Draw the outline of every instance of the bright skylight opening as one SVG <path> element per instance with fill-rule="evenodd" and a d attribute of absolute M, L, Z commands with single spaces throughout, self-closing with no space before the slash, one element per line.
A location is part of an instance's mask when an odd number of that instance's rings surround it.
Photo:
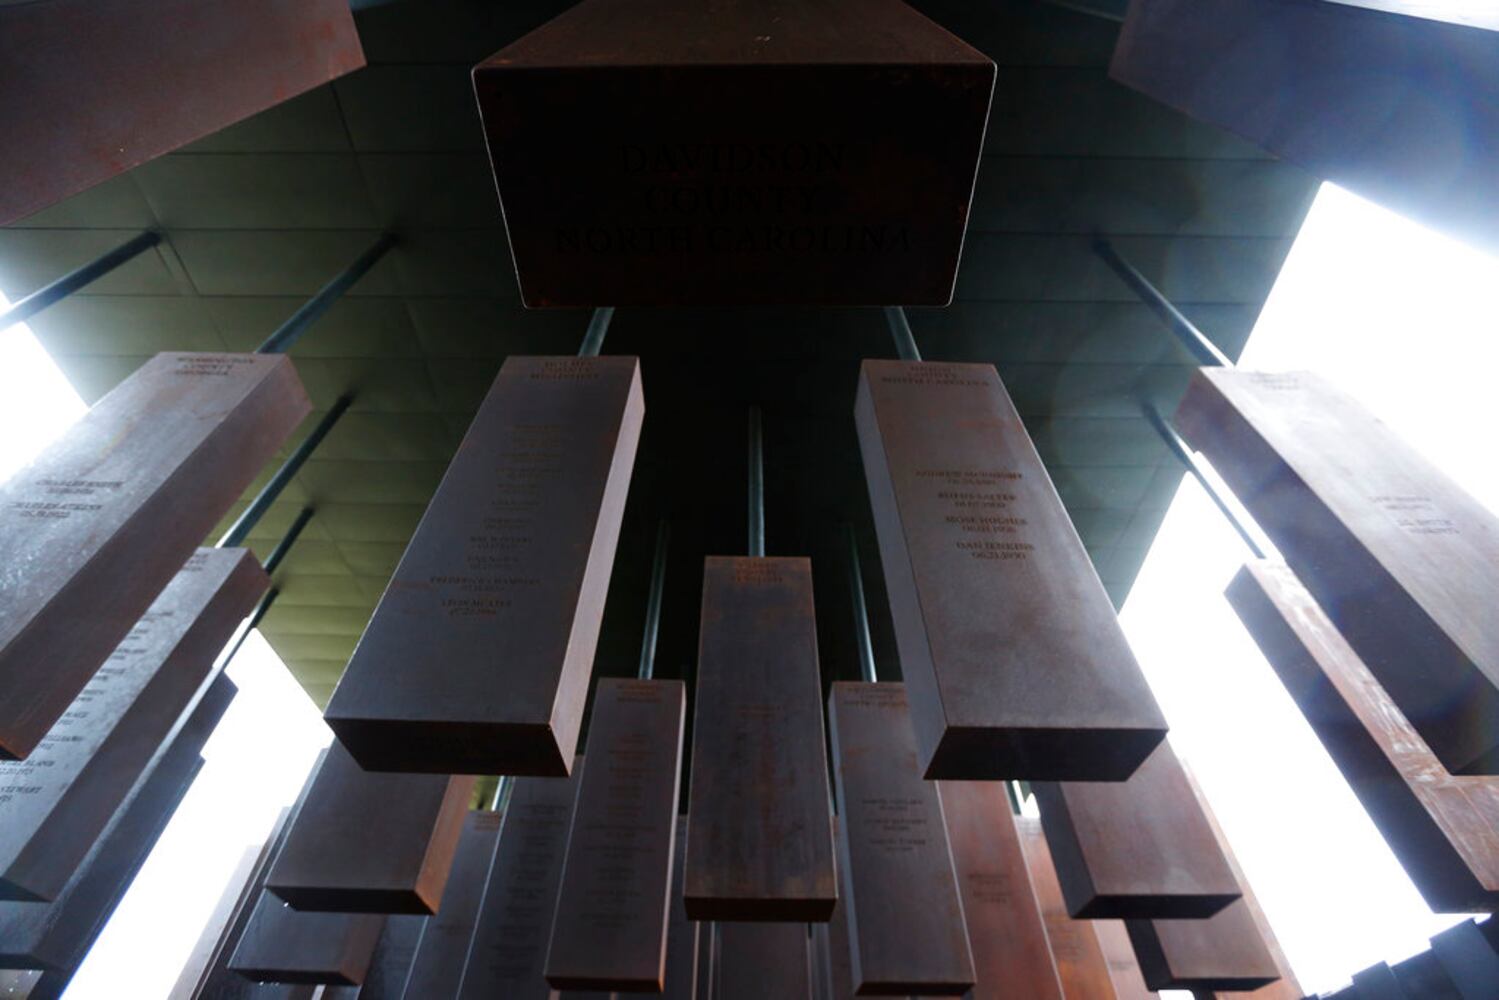
<path fill-rule="evenodd" d="M 257 630 L 248 636 L 227 672 L 240 691 L 202 752 L 206 762 L 138 877 L 65 993 L 66 1000 L 118 1000 L 122 997 L 166 997 L 245 850 L 264 840 L 281 808 L 293 802 L 318 751 L 332 739 L 320 713 Z M 86 406 L 25 323 L 0 331 L 0 482 L 10 477 L 86 412 Z M 0 294 L 0 312 L 8 304 Z"/>
<path fill-rule="evenodd" d="M 1306 992 L 1334 990 L 1358 969 L 1425 950 L 1429 935 L 1461 918 L 1431 914 L 1225 601 L 1221 591 L 1249 553 L 1190 477 L 1176 496 L 1122 614 L 1123 625 L 1172 726 L 1173 743 L 1198 776 Z M 1425 230 L 1331 185 L 1323 186 L 1243 355 L 1245 367 L 1316 370 L 1356 396 L 1491 509 L 1499 510 L 1499 464 L 1492 438 L 1499 422 L 1491 380 L 1499 365 L 1499 261 Z M 292 801 L 316 753 L 331 737 L 318 712 L 259 634 L 253 632 L 230 671 L 241 692 L 205 751 L 207 763 L 146 866 L 67 993 L 68 1000 L 115 999 L 123 982 L 138 996 L 165 996 L 246 848 L 264 838 L 279 809 Z M 21 325 L 0 332 L 0 477 L 7 477 L 81 414 L 84 406 L 30 332 Z"/>
<path fill-rule="evenodd" d="M 1432 915 L 1221 594 L 1249 553 L 1194 480 L 1185 480 L 1122 612 L 1123 625 L 1171 724 L 1173 744 L 1194 768 L 1306 992 L 1328 991 L 1346 983 L 1353 972 L 1383 960 L 1393 962 L 1426 949 L 1429 935 L 1464 918 Z M 1493 440 L 1499 417 L 1492 380 L 1499 358 L 1499 262 L 1329 184 L 1322 187 L 1240 361 L 1247 368 L 1316 371 L 1353 394 L 1490 509 L 1499 511 L 1499 462 Z"/>

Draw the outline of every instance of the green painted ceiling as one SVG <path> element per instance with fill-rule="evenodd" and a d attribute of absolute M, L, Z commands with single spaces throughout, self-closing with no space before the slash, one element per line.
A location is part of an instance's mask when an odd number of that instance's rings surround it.
<path fill-rule="evenodd" d="M 319 512 L 276 578 L 282 594 L 262 628 L 315 700 L 326 700 L 492 375 L 509 352 L 573 353 L 589 316 L 579 311 L 529 312 L 520 308 L 467 71 L 471 65 L 567 5 L 543 1 L 403 0 L 356 14 L 371 66 L 0 230 L 0 288 L 13 300 L 148 226 L 163 229 L 165 243 L 34 319 L 31 325 L 85 398 L 93 402 L 156 350 L 249 350 L 389 226 L 405 238 L 292 352 L 319 410 L 353 387 L 359 399 L 251 538 L 263 557 L 306 502 Z M 1000 70 L 955 304 L 910 315 L 927 359 L 993 362 L 1012 391 L 1113 600 L 1123 602 L 1182 472 L 1137 411 L 1141 393 L 1173 406 L 1189 363 L 1152 316 L 1087 249 L 1090 233 L 1102 232 L 1233 357 L 1248 334 L 1316 189 L 1312 176 L 1109 82 L 1105 70 L 1118 24 L 1040 0 L 924 0 L 916 6 L 990 55 Z M 850 417 L 858 359 L 893 351 L 878 310 L 730 310 L 621 310 L 605 350 L 641 354 L 649 414 L 606 613 L 597 669 L 628 674 L 635 666 L 656 522 L 669 517 L 674 533 L 657 672 L 663 676 L 691 675 L 702 555 L 742 551 L 744 541 L 744 413 L 753 401 L 766 411 L 769 552 L 813 556 L 825 679 L 857 675 L 842 524 L 854 523 L 863 550 L 881 675 L 899 676 Z"/>

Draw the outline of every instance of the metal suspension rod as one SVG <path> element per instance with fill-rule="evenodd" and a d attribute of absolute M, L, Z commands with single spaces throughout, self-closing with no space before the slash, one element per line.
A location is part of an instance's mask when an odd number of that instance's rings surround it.
<path fill-rule="evenodd" d="M 600 307 L 593 310 L 585 336 L 578 352 L 579 357 L 598 356 L 601 352 L 606 334 L 611 323 L 614 312 L 614 307 Z"/>
<path fill-rule="evenodd" d="M 866 682 L 877 682 L 878 678 L 868 621 L 868 610 L 862 579 L 862 570 L 858 552 L 857 537 L 852 525 L 847 525 L 846 530 L 849 555 L 848 570 L 854 614 L 854 626 L 859 650 L 860 672 L 861 679 Z"/>
<path fill-rule="evenodd" d="M 884 309 L 885 316 L 895 343 L 898 357 L 902 360 L 920 362 L 922 359 L 911 328 L 903 307 L 891 306 Z"/>
<path fill-rule="evenodd" d="M 1141 404 L 1144 414 L 1171 451 L 1194 477 L 1240 536 L 1256 558 L 1264 558 L 1265 552 L 1247 526 L 1242 522 L 1205 474 L 1200 458 L 1191 449 L 1154 405 L 1148 401 Z"/>
<path fill-rule="evenodd" d="M 163 240 L 159 232 L 145 231 L 106 253 L 19 300 L 0 316 L 0 330 L 24 321 L 123 264 L 146 250 L 158 245 Z"/>
<path fill-rule="evenodd" d="M 264 561 L 263 568 L 267 574 L 272 574 L 285 558 L 314 514 L 316 509 L 307 505 L 300 512 L 286 533 Z"/>
<path fill-rule="evenodd" d="M 514 780 L 512 776 L 503 775 L 498 778 L 496 789 L 490 807 L 492 811 L 502 811 L 508 806 L 508 802 L 513 786 Z"/>
<path fill-rule="evenodd" d="M 322 316 L 336 300 L 370 270 L 398 242 L 394 233 L 386 232 L 351 264 L 305 303 L 287 320 L 257 349 L 257 353 L 285 353 L 300 339 L 316 320 Z"/>
<path fill-rule="evenodd" d="M 749 410 L 748 425 L 748 555 L 762 558 L 766 553 L 763 466 L 763 439 L 760 408 L 753 405 Z"/>
<path fill-rule="evenodd" d="M 225 667 L 238 652 L 250 632 L 259 625 L 279 594 L 279 589 L 273 586 L 261 598 L 227 648 L 227 653 L 221 654 L 220 661 Z M 267 575 L 272 574 L 288 554 L 316 510 L 310 506 L 303 509 L 264 562 L 263 569 Z"/>
<path fill-rule="evenodd" d="M 1108 240 L 1100 237 L 1092 240 L 1092 249 L 1141 300 L 1163 320 L 1179 341 L 1203 366 L 1234 367 L 1227 356 L 1135 268 L 1119 254 Z"/>
<path fill-rule="evenodd" d="M 668 522 L 664 519 L 659 522 L 653 559 L 645 626 L 638 669 L 638 678 L 643 679 L 652 679 L 661 614 L 670 530 Z"/>
<path fill-rule="evenodd" d="M 225 668 L 232 661 L 249 635 L 261 622 L 279 594 L 279 590 L 273 587 L 264 594 L 233 640 L 226 652 L 222 654 L 220 659 Z"/>
<path fill-rule="evenodd" d="M 216 547 L 228 547 L 240 545 L 312 453 L 354 400 L 352 393 L 341 397 L 313 430 L 301 443 L 219 541 Z"/>

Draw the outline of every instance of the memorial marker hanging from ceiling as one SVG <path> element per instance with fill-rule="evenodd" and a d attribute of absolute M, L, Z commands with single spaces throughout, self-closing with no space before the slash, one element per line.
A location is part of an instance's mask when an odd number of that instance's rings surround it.
<path fill-rule="evenodd" d="M 0 484 L 0 626 L 0 759 L 26 758 L 184 564 L 202 540 L 311 408 L 290 361 L 281 355 L 165 353 L 152 358 L 108 394 L 30 464 Z"/>
<path fill-rule="evenodd" d="M 579 754 L 571 778 L 518 778 L 513 784 L 480 907 L 458 995 L 461 1000 L 551 1000 L 553 990 L 544 977 L 546 952 L 576 800 L 576 790 L 584 757 Z"/>
<path fill-rule="evenodd" d="M 1219 912 L 1243 894 L 1170 742 L 1164 742 L 1126 782 L 1032 783 L 1052 859 L 1071 917 L 1092 919 L 1157 918 L 1201 919 Z"/>
<path fill-rule="evenodd" d="M 1252 991 L 1279 979 L 1279 970 L 1265 945 L 1244 899 L 1239 899 L 1211 918 L 1195 920 L 1126 920 L 1128 934 L 1147 986 L 1152 989 Z"/>
<path fill-rule="evenodd" d="M 327 707 L 326 720 L 355 759 L 366 769 L 461 774 L 566 775 L 571 768 L 644 409 L 638 362 L 634 357 L 510 357 L 504 363 L 404 555 Z"/>
<path fill-rule="evenodd" d="M 704 570 L 689 807 L 693 836 L 686 852 L 686 906 L 695 920 L 827 920 L 836 899 L 831 816 L 810 560 L 802 558 L 707 557 Z"/>
<path fill-rule="evenodd" d="M 352 1000 L 402 1000 L 418 944 L 430 918 L 414 915 L 392 915 L 386 919 L 363 983 L 357 987 L 334 987 L 325 992 L 325 999 L 332 1000 L 329 995 L 334 989 L 351 991 Z"/>
<path fill-rule="evenodd" d="M 474 777 L 365 772 L 335 739 L 313 782 L 312 790 L 266 880 L 267 889 L 299 910 L 385 913 L 436 913 L 444 893 L 474 784 Z"/>
<path fill-rule="evenodd" d="M 688 828 L 688 818 L 683 816 L 677 819 L 677 844 L 674 853 L 672 883 L 669 899 L 666 969 L 662 996 L 667 1000 L 695 1000 L 698 975 L 699 936 L 710 932 L 711 925 L 691 921 L 684 904 L 685 846 Z"/>
<path fill-rule="evenodd" d="M 1002 784 L 994 782 L 943 782 L 937 782 L 962 903 L 964 920 L 974 960 L 976 982 L 968 1000 L 1004 1000 L 1021 995 L 1029 1000 L 1063 1000 L 1061 984 L 1048 947 L 1043 919 L 1031 887 L 1024 854 L 1012 821 L 1010 805 Z"/>
<path fill-rule="evenodd" d="M 991 365 L 865 360 L 854 411 L 922 776 L 949 779 L 1124 780 L 1162 740 L 1167 726 L 1117 622 L 1115 610 L 1014 407 Z"/>
<path fill-rule="evenodd" d="M 120 806 L 51 903 L 0 901 L 0 966 L 50 970 L 70 978 L 80 965 L 147 858 L 202 765 L 199 754 L 237 693 L 235 685 L 222 673 L 199 686 L 188 707 L 173 715 L 169 734 L 157 744 L 148 766 L 131 782 Z"/>
<path fill-rule="evenodd" d="M 228 965 L 230 970 L 244 978 L 270 982 L 360 985 L 369 967 L 386 917 L 379 914 L 297 911 L 269 892 L 261 892 Z"/>
<path fill-rule="evenodd" d="M 681 681 L 604 678 L 598 682 L 590 722 L 588 749 L 590 765 L 581 776 L 545 967 L 547 982 L 559 989 L 659 992 L 663 988 L 685 717 L 685 686 Z"/>
<path fill-rule="evenodd" d="M 1184 439 L 1206 455 L 1364 663 L 1447 770 L 1455 774 L 1499 774 L 1499 630 L 1492 626 L 1493 609 L 1499 606 L 1499 519 L 1349 396 L 1313 374 L 1204 369 L 1195 373 L 1175 417 Z"/>
<path fill-rule="evenodd" d="M 106 3 L 0 3 L 0 65 L 7 69 L 3 89 L 27 99 L 0 102 L 0 134 L 7 136 L 6 183 L 0 191 L 0 225 L 8 224 L 147 161 L 366 65 L 349 6 L 341 0 L 277 0 L 248 6 L 229 0 L 116 0 Z"/>
<path fill-rule="evenodd" d="M 1438 912 L 1492 912 L 1499 902 L 1499 777 L 1449 775 L 1289 567 L 1261 560 L 1247 564 L 1228 586 L 1227 597 L 1431 909 Z"/>
<path fill-rule="evenodd" d="M 1094 920 L 1085 922 L 1092 927 L 1107 968 L 1115 1000 L 1156 1000 L 1157 994 L 1147 987 L 1124 922 L 1117 920 Z"/>
<path fill-rule="evenodd" d="M 1128 937 L 1146 983 L 1153 989 L 1190 989 L 1199 994 L 1211 991 L 1256 991 L 1275 982 L 1278 996 L 1297 999 L 1304 995 L 1289 971 L 1283 954 L 1203 792 L 1186 768 L 1182 768 L 1234 876 L 1243 889 L 1243 896 L 1214 916 L 1201 920 L 1125 920 Z M 1260 1000 L 1275 1000 L 1267 995 Z"/>
<path fill-rule="evenodd" d="M 838 904 L 846 912 L 855 992 L 862 995 L 915 994 L 926 996 L 962 996 L 974 985 L 975 973 L 936 783 L 923 780 L 917 768 L 915 744 L 908 718 L 906 693 L 902 684 L 834 682 L 827 708 L 835 762 L 839 823 L 839 859 L 848 874 Z"/>
<path fill-rule="evenodd" d="M 1140 0 L 1129 4 L 1108 68 L 1111 79 L 1197 120 L 1252 142 L 1277 159 L 1297 166 L 1427 226 L 1443 229 L 1492 255 L 1499 250 L 1499 194 L 1492 179 L 1499 174 L 1499 106 L 1494 68 L 1499 62 L 1499 5 L 1485 0 Z"/>
<path fill-rule="evenodd" d="M 1016 815 L 1013 819 L 1022 844 L 1032 887 L 1043 918 L 1050 950 L 1067 1000 L 1113 999 L 1116 995 L 1106 958 L 1091 921 L 1073 919 L 1068 914 L 1039 819 Z"/>
<path fill-rule="evenodd" d="M 462 834 L 452 866 L 452 881 L 439 909 L 427 922 L 415 954 L 403 994 L 409 1000 L 456 997 L 460 986 L 475 927 L 489 869 L 494 857 L 502 819 L 499 813 L 483 810 L 468 811 L 462 823 Z"/>
<path fill-rule="evenodd" d="M 63 887 L 210 672 L 216 658 L 269 583 L 253 554 L 243 549 L 200 549 L 193 555 L 89 681 L 25 761 L 0 761 L 0 899 L 52 900 Z"/>
<path fill-rule="evenodd" d="M 284 843 L 291 821 L 306 800 L 312 785 L 312 780 L 329 752 L 324 748 L 317 755 L 293 805 L 280 811 L 272 828 L 262 845 L 254 867 L 240 894 L 229 922 L 215 948 L 197 988 L 193 994 L 193 1000 L 204 998 L 236 1000 L 258 994 L 251 989 L 256 983 L 230 971 L 230 962 L 263 893 L 264 881 L 277 854 Z M 300 1000 L 304 994 L 289 988 L 286 995 Z M 315 987 L 307 987 L 309 997 Z"/>
<path fill-rule="evenodd" d="M 804 923 L 755 922 L 751 923 L 719 922 L 715 925 L 718 942 L 713 1000 L 765 1000 L 771 996 L 781 1000 L 812 1000 L 814 993 L 812 984 L 808 929 Z"/>
<path fill-rule="evenodd" d="M 855 995 L 854 988 L 849 924 L 848 919 L 847 865 L 841 862 L 836 865 L 836 880 L 838 896 L 833 913 L 827 923 L 812 924 L 813 938 L 812 946 L 823 954 L 822 986 L 828 1000 L 849 1000 Z M 839 818 L 834 816 L 834 836 L 841 837 Z"/>
<path fill-rule="evenodd" d="M 947 304 L 951 299 L 995 75 L 992 61 L 898 0 L 770 0 L 705 7 L 690 0 L 586 0 L 476 66 L 474 81 L 523 300 L 527 306 L 734 304 Z"/>

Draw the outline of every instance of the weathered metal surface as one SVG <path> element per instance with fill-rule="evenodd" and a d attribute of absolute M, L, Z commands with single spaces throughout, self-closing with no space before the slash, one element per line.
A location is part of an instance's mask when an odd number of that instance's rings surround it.
<path fill-rule="evenodd" d="M 269 583 L 254 556 L 244 549 L 200 549 L 192 556 L 25 761 L 0 761 L 0 899 L 51 900 L 60 892 L 210 672 L 216 657 Z"/>
<path fill-rule="evenodd" d="M 659 992 L 664 984 L 668 924 L 685 719 L 685 686 L 681 681 L 604 678 L 598 682 L 590 721 L 589 762 L 581 777 L 545 967 L 546 980 L 557 989 Z"/>
<path fill-rule="evenodd" d="M 160 155 L 365 65 L 349 6 L 341 0 L 279 0 L 250 7 L 228 0 L 106 0 L 95 3 L 51 2 L 0 6 L 0 91 L 22 97 L 0 105 L 0 133 L 8 137 L 2 168 L 8 182 L 0 192 L 0 226 L 14 221 Z"/>
<path fill-rule="evenodd" d="M 259 985 L 230 971 L 229 963 L 248 924 L 263 890 L 264 882 L 276 854 L 284 843 L 292 819 L 304 804 L 312 786 L 312 780 L 329 752 L 325 749 L 318 753 L 292 807 L 282 810 L 262 846 L 250 877 L 244 884 L 236 902 L 233 914 L 215 947 L 205 973 L 192 994 L 193 1000 L 237 1000 L 241 997 L 260 997 L 254 988 Z M 295 986 L 298 992 L 287 994 L 301 1000 L 302 995 L 310 996 L 316 987 Z"/>
<path fill-rule="evenodd" d="M 827 924 L 813 924 L 814 945 L 825 951 L 826 959 L 822 987 L 827 992 L 822 1000 L 848 1000 L 855 996 L 852 962 L 852 951 L 848 915 L 847 864 L 839 863 L 836 869 L 837 885 L 839 897 Z M 834 818 L 835 837 L 840 837 L 838 818 Z"/>
<path fill-rule="evenodd" d="M 369 966 L 386 917 L 376 914 L 298 911 L 268 892 L 261 892 L 228 965 L 230 970 L 249 980 L 288 983 L 339 984 L 361 984 Z"/>
<path fill-rule="evenodd" d="M 1195 372 L 1175 418 L 1185 440 L 1205 454 L 1274 543 L 1286 561 L 1445 768 L 1455 774 L 1499 773 L 1499 629 L 1492 628 L 1491 610 L 1499 604 L 1499 520 L 1348 395 L 1311 373 L 1275 373 L 1214 369 Z"/>
<path fill-rule="evenodd" d="M 497 996 L 513 1000 L 551 1000 L 552 989 L 544 977 L 545 957 L 576 800 L 576 790 L 584 759 L 578 755 L 572 778 L 515 778 L 488 877 L 458 995 L 461 1000 L 491 1000 Z"/>
<path fill-rule="evenodd" d="M 696 981 L 694 994 L 695 1000 L 715 1000 L 713 985 L 716 977 L 716 937 L 715 924 L 705 923 L 700 926 Z"/>
<path fill-rule="evenodd" d="M 1324 612 L 1287 566 L 1260 560 L 1246 565 L 1227 588 L 1228 599 L 1429 905 L 1437 912 L 1488 912 L 1499 905 L 1499 777 L 1457 776 L 1448 773 Z"/>
<path fill-rule="evenodd" d="M 288 358 L 257 355 L 166 353 L 155 356 L 108 394 L 29 465 L 1 484 L 0 488 L 0 650 L 0 760 L 27 757 L 194 552 L 195 548 L 311 408 Z"/>
<path fill-rule="evenodd" d="M 1030 884 L 1025 858 L 1012 819 L 1009 801 L 1001 784 L 990 782 L 943 782 L 937 783 L 963 906 L 963 916 L 974 961 L 976 981 L 969 1000 L 1005 1000 L 1022 995 L 1030 1000 L 1062 1000 L 1061 983 L 1048 948 L 1043 919 Z"/>
<path fill-rule="evenodd" d="M 1493 250 L 1499 249 L 1499 196 L 1492 182 L 1499 168 L 1499 10 L 1491 3 L 1434 0 L 1339 0 L 1335 3 L 1282 0 L 1152 0 L 1131 4 L 1111 65 L 1111 77 L 1195 118 L 1226 129 L 1281 157 L 1406 215 Z"/>
<path fill-rule="evenodd" d="M 1251 991 L 1278 979 L 1279 970 L 1261 938 L 1246 901 L 1239 899 L 1211 918 L 1196 920 L 1128 920 L 1125 924 L 1147 986 L 1153 989 L 1228 990 Z"/>
<path fill-rule="evenodd" d="M 1014 822 L 1024 849 L 1032 886 L 1045 923 L 1049 945 L 1067 1000 L 1114 1000 L 1116 994 L 1107 960 L 1090 921 L 1072 919 L 1068 914 L 1040 821 L 1033 817 L 1015 816 Z"/>
<path fill-rule="evenodd" d="M 688 804 L 693 836 L 686 850 L 686 910 L 695 920 L 827 920 L 835 900 L 833 842 L 810 560 L 802 558 L 708 557 L 705 563 L 694 715 L 693 765 Z"/>
<path fill-rule="evenodd" d="M 898 0 L 734 1 L 706 8 L 686 0 L 587 0 L 481 63 L 473 74 L 524 302 L 527 306 L 734 304 L 946 304 L 951 298 L 995 73 L 990 60 Z"/>
<path fill-rule="evenodd" d="M 225 886 L 215 907 L 203 925 L 192 950 L 184 962 L 167 1000 L 194 1000 L 210 969 L 221 940 L 228 931 L 235 917 L 246 887 L 254 876 L 262 851 L 262 845 L 253 845 L 246 848 Z"/>
<path fill-rule="evenodd" d="M 854 413 L 923 776 L 949 779 L 1124 780 L 1162 740 L 1167 726 L 1119 626 L 1112 604 L 1008 395 L 991 365 L 865 360 Z"/>
<path fill-rule="evenodd" d="M 473 938 L 487 877 L 494 857 L 501 826 L 501 815 L 487 810 L 468 811 L 462 825 L 462 835 L 452 867 L 452 883 L 438 912 L 426 922 L 405 987 L 404 996 L 410 1000 L 456 996 L 462 979 L 464 967 Z"/>
<path fill-rule="evenodd" d="M 572 763 L 630 476 L 644 412 L 638 361 L 630 357 L 509 357 L 503 365 L 406 551 L 327 708 L 326 719 L 357 761 L 368 769 L 463 774 L 566 775 Z"/>
<path fill-rule="evenodd" d="M 416 915 L 392 915 L 387 918 L 363 983 L 357 987 L 336 987 L 332 989 L 350 990 L 358 1000 L 402 1000 L 418 944 L 430 918 Z M 326 990 L 325 999 L 332 1000 L 328 995 L 332 990 Z"/>
<path fill-rule="evenodd" d="M 474 777 L 364 771 L 335 739 L 313 782 L 312 790 L 271 869 L 265 888 L 300 910 L 383 913 L 428 914 L 439 911 L 475 781 Z"/>
<path fill-rule="evenodd" d="M 859 995 L 962 995 L 974 985 L 975 973 L 937 785 L 921 779 L 903 684 L 833 683 L 828 708 L 834 754 L 839 818 L 838 831 L 839 859 L 848 874 L 839 897 L 839 909 L 846 909 L 854 989 Z"/>
<path fill-rule="evenodd" d="M 1463 1000 L 1488 1000 L 1499 995 L 1499 954 L 1491 947 L 1477 924 L 1470 919 L 1440 932 L 1432 937 L 1430 951 L 1435 956 Z"/>
<path fill-rule="evenodd" d="M 719 922 L 715 924 L 718 941 L 713 1000 L 764 1000 L 770 996 L 781 1000 L 811 1000 L 814 995 L 811 977 L 808 926 L 802 923 L 755 922 L 751 923 Z"/>
<path fill-rule="evenodd" d="M 1411 1000 L 1389 965 L 1382 962 L 1374 966 L 1355 972 L 1352 977 L 1355 1000 Z"/>
<path fill-rule="evenodd" d="M 1069 914 L 1078 918 L 1205 918 L 1221 911 L 1243 893 L 1180 763 L 1169 743 L 1164 741 L 1127 782 L 1038 782 L 1031 785 L 1041 808 L 1042 822 Z"/>
<path fill-rule="evenodd" d="M 666 970 L 662 994 L 670 1000 L 695 1000 L 697 993 L 699 950 L 699 937 L 711 926 L 693 921 L 688 915 L 684 900 L 685 866 L 685 847 L 688 830 L 688 818 L 684 816 L 677 819 L 677 845 L 674 853 L 672 881 L 669 900 Z"/>
<path fill-rule="evenodd" d="M 202 764 L 199 753 L 236 694 L 236 687 L 221 674 L 202 683 L 186 709 L 179 710 L 169 731 L 115 813 L 60 892 L 49 902 L 0 902 L 0 965 L 50 970 L 71 979 L 151 851 Z"/>
<path fill-rule="evenodd" d="M 1278 980 L 1251 992 L 1215 991 L 1216 1000 L 1301 1000 L 1305 995 L 1275 934 L 1257 899 L 1252 886 L 1239 864 L 1230 844 L 1207 799 L 1189 768 L 1184 764 L 1184 769 L 1202 808 L 1204 814 L 1223 848 L 1225 857 L 1243 892 L 1241 903 L 1247 910 L 1254 925 L 1254 931 L 1269 953 L 1279 976 Z"/>
<path fill-rule="evenodd" d="M 1087 922 L 1091 925 L 1108 970 L 1115 1000 L 1155 1000 L 1156 994 L 1147 987 L 1124 922 L 1116 920 L 1096 920 Z"/>

